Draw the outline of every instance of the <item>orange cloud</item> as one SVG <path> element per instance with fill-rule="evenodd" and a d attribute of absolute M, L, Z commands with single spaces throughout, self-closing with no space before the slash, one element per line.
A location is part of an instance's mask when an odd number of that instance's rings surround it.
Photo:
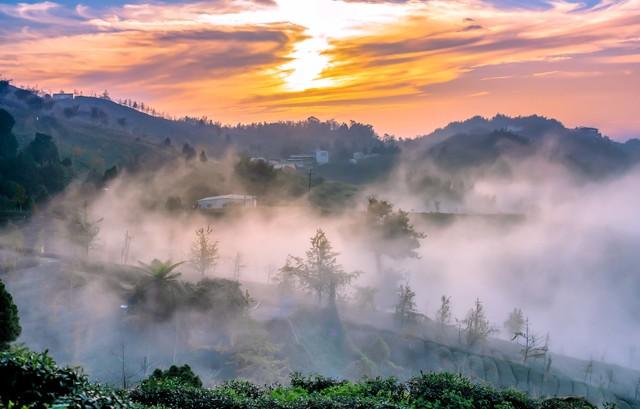
<path fill-rule="evenodd" d="M 409 135 L 427 131 L 447 121 L 470 115 L 501 112 L 516 114 L 539 113 L 582 124 L 595 124 L 619 135 L 640 127 L 639 118 L 628 109 L 640 91 L 627 84 L 637 78 L 640 49 L 640 0 L 602 1 L 591 8 L 563 1 L 528 9 L 501 6 L 499 1 L 466 0 L 394 1 L 296 0 L 213 0 L 196 2 L 135 4 L 97 9 L 81 6 L 70 8 L 51 2 L 0 6 L 0 41 L 0 72 L 11 78 L 50 88 L 110 89 L 111 95 L 141 99 L 174 114 L 208 115 L 224 122 L 297 118 L 315 115 L 370 121 L 383 131 Z M 606 115 L 600 106 L 607 103 Z"/>

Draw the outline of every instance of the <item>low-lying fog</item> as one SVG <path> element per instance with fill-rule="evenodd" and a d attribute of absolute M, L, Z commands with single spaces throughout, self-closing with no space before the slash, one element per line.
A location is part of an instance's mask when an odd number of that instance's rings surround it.
<path fill-rule="evenodd" d="M 549 332 L 553 351 L 587 359 L 592 358 L 640 368 L 640 356 L 635 356 L 634 347 L 640 338 L 639 314 L 640 308 L 640 219 L 636 216 L 640 205 L 640 171 L 636 170 L 614 180 L 575 184 L 571 179 L 542 166 L 527 164 L 508 179 L 487 178 L 478 180 L 462 203 L 441 203 L 441 211 L 480 214 L 519 213 L 524 217 L 503 220 L 498 217 L 459 217 L 439 224 L 433 216 L 416 213 L 421 210 L 431 210 L 434 199 L 403 184 L 407 170 L 400 169 L 390 181 L 369 187 L 361 196 L 361 209 L 349 209 L 339 214 L 323 215 L 304 206 L 302 202 L 280 207 L 241 212 L 232 217 L 209 217 L 194 210 L 181 213 L 148 210 L 149 192 L 166 191 L 167 197 L 182 170 L 174 168 L 142 178 L 122 176 L 106 188 L 88 207 L 90 219 L 102 219 L 96 245 L 89 252 L 93 261 L 121 262 L 125 231 L 132 237 L 128 259 L 129 264 L 157 259 L 187 260 L 196 228 L 212 224 L 222 257 L 211 276 L 232 277 L 238 253 L 242 256 L 240 281 L 268 283 L 285 261 L 288 254 L 302 255 L 309 246 L 309 239 L 319 227 L 325 230 L 346 270 L 363 271 L 355 285 L 383 285 L 387 291 L 406 280 L 417 293 L 417 309 L 433 318 L 442 294 L 452 296 L 453 317 L 463 318 L 477 297 L 483 301 L 489 318 L 499 329 L 514 306 L 522 308 L 535 331 L 543 335 Z M 383 260 L 385 268 L 397 270 L 405 279 L 398 283 L 381 283 L 376 277 L 375 260 L 365 241 L 354 233 L 355 210 L 364 210 L 368 194 L 374 194 L 406 210 L 415 210 L 411 217 L 416 229 L 427 233 L 419 251 L 420 259 Z M 94 285 L 85 287 L 83 295 L 74 295 L 88 321 L 110 315 L 104 311 L 118 310 L 120 301 L 109 292 Z M 61 229 L 49 228 L 39 244 L 44 252 L 73 254 L 67 246 L 70 237 Z M 61 335 L 36 333 L 28 324 L 21 340 L 56 351 L 47 341 Z M 21 295 L 16 294 L 22 316 L 29 316 L 28 309 L 37 304 L 59 302 L 54 293 L 26 303 Z M 200 276 L 186 263 L 178 269 L 186 279 L 198 280 Z M 66 199 L 81 203 L 82 199 L 72 188 Z M 52 220 L 39 217 L 31 223 L 45 225 Z M 15 293 L 23 288 L 9 285 Z"/>

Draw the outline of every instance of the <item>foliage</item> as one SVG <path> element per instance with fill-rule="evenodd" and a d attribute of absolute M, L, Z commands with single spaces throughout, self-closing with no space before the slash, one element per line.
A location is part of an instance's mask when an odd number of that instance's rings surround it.
<path fill-rule="evenodd" d="M 59 368 L 47 352 L 35 353 L 23 348 L 18 348 L 0 353 L 0 406 L 15 407 L 27 406 L 31 408 L 44 408 L 52 405 L 56 406 L 61 405 L 72 409 L 91 408 L 100 409 L 123 408 L 132 406 L 125 396 L 106 387 L 90 383 L 85 376 L 81 375 L 77 370 L 70 368 Z"/>
<path fill-rule="evenodd" d="M 398 292 L 398 301 L 395 307 L 395 318 L 399 326 L 402 327 L 408 324 L 416 321 L 417 313 L 415 299 L 416 293 L 407 285 L 400 285 Z"/>
<path fill-rule="evenodd" d="M 19 318 L 17 306 L 14 304 L 12 296 L 7 290 L 2 280 L 0 280 L 0 350 L 6 349 L 8 347 L 9 343 L 17 339 L 21 332 L 21 327 L 19 322 Z"/>
<path fill-rule="evenodd" d="M 173 263 L 171 260 L 161 261 L 155 258 L 149 265 L 140 261 L 141 269 L 144 275 L 135 287 L 130 304 L 132 305 L 134 311 L 139 311 L 150 315 L 159 321 L 163 321 L 169 318 L 175 311 L 178 305 L 179 298 L 184 288 L 178 277 L 182 274 L 174 270 L 184 262 Z"/>
<path fill-rule="evenodd" d="M 515 339 L 519 333 L 523 332 L 525 324 L 525 320 L 523 312 L 520 308 L 515 308 L 509 315 L 507 319 L 504 323 L 504 327 L 509 337 Z"/>
<path fill-rule="evenodd" d="M 400 209 L 393 211 L 393 205 L 389 202 L 384 200 L 380 200 L 373 196 L 368 199 L 367 209 L 363 225 L 364 229 L 363 233 L 368 243 L 372 246 L 372 250 L 376 257 L 376 261 L 378 273 L 382 273 L 381 256 L 384 255 L 397 259 L 410 258 L 418 258 L 418 254 L 416 250 L 420 247 L 420 240 L 426 236 L 423 233 L 416 230 L 409 220 L 408 213 Z"/>
<path fill-rule="evenodd" d="M 196 230 L 196 236 L 191 248 L 191 262 L 199 273 L 204 277 L 208 270 L 215 267 L 216 264 L 219 257 L 218 246 L 218 241 L 213 240 L 211 237 L 213 229 L 210 225 Z"/>
<path fill-rule="evenodd" d="M 281 357 L 279 347 L 271 341 L 269 334 L 262 328 L 252 323 L 248 323 L 248 327 L 234 335 L 232 345 L 230 362 L 235 369 L 236 376 L 242 379 L 246 379 L 263 384 L 279 382 L 286 378 L 286 375 L 289 371 L 288 363 L 285 358 Z"/>
<path fill-rule="evenodd" d="M 492 409 L 593 409 L 592 405 L 579 398 L 556 398 L 545 400 L 534 400 L 521 393 L 509 390 L 501 391 L 473 383 L 467 379 L 457 375 L 443 373 L 420 374 L 403 383 L 394 378 L 365 378 L 359 382 L 341 381 L 316 375 L 306 376 L 294 372 L 289 386 L 278 385 L 259 387 L 244 381 L 232 381 L 211 389 L 197 388 L 171 380 L 144 382 L 130 394 L 133 400 L 144 405 L 162 405 L 169 408 L 182 409 L 198 409 L 202 408 L 235 409 L 249 408 L 256 409 L 346 409 L 351 408 L 372 409 Z"/>
<path fill-rule="evenodd" d="M 248 192 L 257 196 L 262 196 L 266 195 L 270 188 L 276 180 L 277 174 L 278 173 L 271 164 L 263 160 L 252 160 L 248 157 L 244 156 L 239 159 L 235 166 L 235 174 Z"/>
<path fill-rule="evenodd" d="M 201 379 L 193 372 L 190 366 L 185 364 L 181 366 L 172 365 L 168 370 L 155 369 L 149 379 L 152 380 L 162 380 L 170 378 L 176 379 L 185 385 L 189 385 L 195 387 L 201 387 L 202 383 Z"/>
<path fill-rule="evenodd" d="M 88 206 L 86 202 L 83 207 L 77 211 L 73 212 L 67 226 L 69 237 L 72 242 L 82 251 L 84 257 L 88 257 L 90 249 L 94 246 L 97 238 L 100 232 L 100 224 L 103 220 L 102 218 L 94 220 L 90 220 L 88 213 Z"/>
<path fill-rule="evenodd" d="M 215 324 L 219 325 L 241 316 L 245 314 L 251 303 L 251 298 L 247 292 L 243 292 L 240 285 L 237 281 L 219 278 L 211 279 L 206 278 L 200 281 L 195 284 L 185 283 L 183 287 L 186 293 L 186 306 L 200 312 L 207 312 Z"/>
<path fill-rule="evenodd" d="M 436 313 L 436 320 L 439 324 L 443 325 L 450 324 L 452 315 L 451 310 L 451 298 L 444 295 L 442 295 L 441 299 L 441 303 L 440 307 Z"/>
<path fill-rule="evenodd" d="M 495 332 L 495 330 L 490 324 L 485 314 L 483 305 L 479 299 L 477 299 L 472 309 L 468 313 L 463 322 L 465 329 L 466 338 L 468 346 L 473 346 L 485 342 L 491 333 Z"/>
<path fill-rule="evenodd" d="M 12 132 L 13 126 L 15 125 L 15 121 L 9 112 L 3 109 L 0 109 L 0 157 L 4 158 L 16 156 L 18 145 L 16 137 Z"/>
<path fill-rule="evenodd" d="M 342 267 L 337 261 L 337 257 L 339 253 L 333 251 L 332 247 L 324 232 L 319 228 L 316 233 L 311 239 L 311 247 L 306 253 L 306 258 L 296 257 L 289 256 L 284 267 L 281 268 L 281 274 L 288 276 L 294 277 L 303 287 L 316 294 L 320 303 L 326 295 L 329 307 L 336 307 L 336 292 L 341 288 L 346 286 L 361 273 L 357 272 L 345 272 Z"/>
<path fill-rule="evenodd" d="M 12 115 L 4 109 L 0 109 L 0 205 L 8 210 L 29 210 L 32 204 L 44 201 L 54 194 L 62 191 L 71 179 L 71 172 L 69 167 L 64 165 L 60 160 L 57 146 L 50 135 L 36 133 L 35 138 L 22 150 L 18 152 L 18 142 L 12 131 L 15 121 Z"/>

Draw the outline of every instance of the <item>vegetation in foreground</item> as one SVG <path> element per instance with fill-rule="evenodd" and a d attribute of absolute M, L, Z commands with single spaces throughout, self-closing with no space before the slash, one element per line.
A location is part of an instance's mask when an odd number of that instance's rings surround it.
<path fill-rule="evenodd" d="M 244 380 L 229 381 L 213 388 L 204 388 L 199 378 L 187 365 L 180 367 L 173 366 L 167 370 L 157 370 L 132 390 L 117 390 L 91 382 L 78 369 L 58 367 L 48 353 L 36 353 L 23 348 L 15 348 L 0 353 L 0 407 L 35 408 L 142 408 L 147 407 L 185 409 L 216 408 L 220 409 L 313 408 L 361 408 L 470 409 L 474 408 L 519 409 L 586 409 L 595 407 L 581 398 L 554 398 L 539 400 L 531 399 L 522 393 L 509 390 L 499 391 L 486 386 L 475 384 L 461 376 L 444 373 L 420 374 L 404 382 L 391 378 L 366 378 L 358 382 L 342 381 L 320 376 L 306 376 L 296 373 L 292 374 L 289 385 L 260 386 Z"/>

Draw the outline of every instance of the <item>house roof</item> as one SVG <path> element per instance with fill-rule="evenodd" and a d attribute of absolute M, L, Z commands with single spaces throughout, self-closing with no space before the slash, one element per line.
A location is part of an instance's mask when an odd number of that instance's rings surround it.
<path fill-rule="evenodd" d="M 251 200 L 255 199 L 255 196 L 248 195 L 234 194 L 229 194 L 225 195 L 206 197 L 198 200 L 198 202 L 208 200 L 219 200 L 223 199 L 240 200 Z"/>

